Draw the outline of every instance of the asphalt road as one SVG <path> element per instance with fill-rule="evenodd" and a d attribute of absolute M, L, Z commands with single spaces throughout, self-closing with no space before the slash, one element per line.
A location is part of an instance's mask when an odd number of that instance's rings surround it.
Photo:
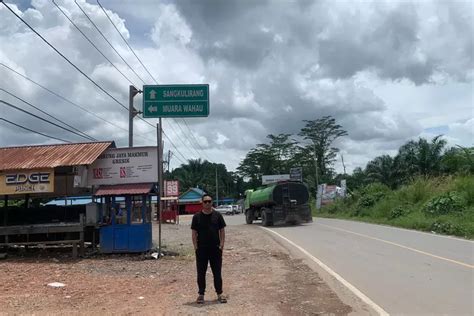
<path fill-rule="evenodd" d="M 474 242 L 465 240 L 384 226 L 348 221 L 317 218 L 313 223 L 299 226 L 271 227 L 271 229 L 299 246 L 318 259 L 352 285 L 389 314 L 419 315 L 474 315 Z M 240 215 L 224 217 L 229 225 L 244 224 L 244 217 Z"/>

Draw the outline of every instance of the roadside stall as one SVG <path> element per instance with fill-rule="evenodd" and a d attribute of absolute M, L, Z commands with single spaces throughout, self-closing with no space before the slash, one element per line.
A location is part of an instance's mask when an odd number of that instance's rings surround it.
<path fill-rule="evenodd" d="M 100 235 L 100 249 L 102 253 L 135 252 L 146 252 L 152 248 L 152 222 L 151 217 L 152 201 L 151 196 L 156 193 L 156 185 L 152 183 L 144 184 L 128 184 L 120 185 L 102 186 L 96 191 L 95 196 L 100 197 L 104 200 L 104 214 L 101 222 Z"/>
<path fill-rule="evenodd" d="M 88 185 L 96 188 L 93 195 L 101 200 L 103 205 L 100 232 L 100 249 L 102 253 L 146 252 L 152 248 L 152 197 L 157 195 L 157 147 L 135 147 L 131 148 L 117 148 L 109 149 L 99 156 L 88 171 Z"/>
<path fill-rule="evenodd" d="M 43 205 L 42 202 L 49 199 L 60 198 L 66 200 L 70 196 L 78 196 L 91 194 L 91 190 L 82 185 L 86 180 L 88 166 L 108 148 L 115 147 L 114 142 L 96 142 L 86 143 L 12 147 L 0 148 L 0 195 L 3 201 L 3 205 L 0 209 L 0 246 L 23 246 L 60 244 L 73 246 L 73 255 L 77 256 L 77 245 L 84 251 L 84 242 L 89 241 L 94 244 L 94 235 L 98 222 L 98 205 L 92 201 L 87 205 Z"/>

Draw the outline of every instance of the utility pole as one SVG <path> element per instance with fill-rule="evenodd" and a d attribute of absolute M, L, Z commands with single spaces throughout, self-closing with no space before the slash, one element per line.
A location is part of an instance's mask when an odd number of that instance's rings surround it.
<path fill-rule="evenodd" d="M 318 171 L 317 162 L 316 149 L 316 145 L 313 141 L 314 151 L 314 156 L 315 172 L 316 190 L 316 209 L 319 209 L 320 207 L 320 199 L 318 199 L 318 196 L 320 192 L 319 187 Z"/>
<path fill-rule="evenodd" d="M 133 119 L 136 115 L 140 113 L 139 111 L 135 110 L 134 106 L 133 105 L 133 99 L 135 95 L 141 92 L 141 91 L 137 89 L 132 85 L 130 85 L 129 88 L 129 147 L 133 147 Z"/>
<path fill-rule="evenodd" d="M 346 173 L 346 168 L 343 157 L 343 154 L 341 154 L 341 158 L 344 172 L 344 176 Z"/>
<path fill-rule="evenodd" d="M 167 171 L 169 174 L 170 170 L 170 161 L 172 154 L 171 150 L 168 150 L 168 154 L 167 165 Z"/>
<path fill-rule="evenodd" d="M 162 119 L 160 116 L 157 126 L 157 139 L 158 161 L 158 183 L 159 189 L 158 202 L 158 209 L 159 231 L 159 258 L 162 252 L 161 237 L 162 229 L 161 230 L 162 220 L 162 207 L 163 185 L 163 153 L 162 130 Z"/>
<path fill-rule="evenodd" d="M 318 175 L 317 159 L 316 152 L 316 146 L 313 142 L 314 148 L 314 155 L 315 171 L 316 188 L 317 191 L 317 189 L 319 184 Z"/>

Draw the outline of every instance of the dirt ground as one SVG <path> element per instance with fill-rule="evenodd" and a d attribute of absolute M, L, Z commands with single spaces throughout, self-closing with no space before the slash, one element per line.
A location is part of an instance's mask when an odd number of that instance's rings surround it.
<path fill-rule="evenodd" d="M 143 255 L 92 255 L 86 258 L 73 260 L 70 255 L 70 249 L 57 250 L 31 249 L 27 251 L 10 251 L 8 258 L 0 261 L 0 315 L 21 314 L 50 315 L 54 314 L 123 315 L 137 314 L 154 315 L 201 315 L 214 314 L 247 315 L 303 315 L 326 314 L 345 315 L 352 311 L 351 307 L 343 303 L 321 278 L 300 260 L 290 258 L 287 251 L 256 225 L 227 226 L 227 239 L 223 262 L 224 291 L 230 297 L 227 304 L 217 304 L 210 269 L 208 269 L 206 302 L 203 306 L 195 304 L 197 291 L 194 256 L 191 243 L 189 221 L 179 225 L 163 225 L 163 243 L 167 250 L 177 252 L 179 256 L 168 256 L 158 260 L 145 260 Z M 61 288 L 53 288 L 46 285 L 52 282 L 60 282 L 66 285 Z M 154 226 L 154 240 L 159 235 Z"/>

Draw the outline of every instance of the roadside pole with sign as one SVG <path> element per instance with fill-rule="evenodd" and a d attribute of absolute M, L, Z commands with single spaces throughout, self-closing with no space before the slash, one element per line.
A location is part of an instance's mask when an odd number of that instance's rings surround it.
<path fill-rule="evenodd" d="M 158 216 L 159 222 L 159 254 L 161 257 L 161 231 L 162 213 L 163 205 L 162 201 L 163 193 L 163 169 L 162 163 L 163 159 L 162 124 L 162 118 L 171 117 L 169 118 L 206 117 L 209 115 L 209 84 L 178 84 L 174 85 L 143 85 L 143 118 L 159 118 L 159 122 L 157 125 L 157 144 L 159 152 L 158 157 L 158 179 L 159 187 L 158 208 L 159 212 Z"/>

